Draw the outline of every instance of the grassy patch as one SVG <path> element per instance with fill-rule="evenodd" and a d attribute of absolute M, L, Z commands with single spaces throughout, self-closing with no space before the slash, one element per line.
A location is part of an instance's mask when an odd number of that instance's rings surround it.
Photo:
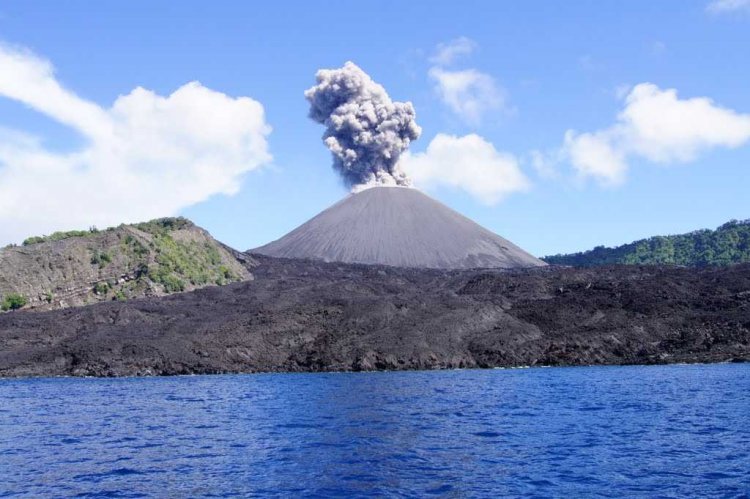
<path fill-rule="evenodd" d="M 40 243 L 58 241 L 71 238 L 82 237 L 88 237 L 99 233 L 99 231 L 96 227 L 92 227 L 88 230 L 61 231 L 55 232 L 50 235 L 36 236 L 29 237 L 22 242 L 23 246 L 27 246 Z"/>
<path fill-rule="evenodd" d="M 148 275 L 151 280 L 164 286 L 165 291 L 170 292 L 183 291 L 188 283 L 194 286 L 200 286 L 212 283 L 222 283 L 236 279 L 229 268 L 222 264 L 222 258 L 217 248 L 207 242 L 201 243 L 193 241 L 177 241 L 168 233 L 154 233 L 152 245 L 152 250 L 155 254 L 155 263 L 148 269 Z"/>
<path fill-rule="evenodd" d="M 27 299 L 22 295 L 18 293 L 10 293 L 5 296 L 0 304 L 0 308 L 4 311 L 14 310 L 19 309 L 23 307 L 27 304 Z"/>
<path fill-rule="evenodd" d="M 173 231 L 193 227 L 194 225 L 191 221 L 183 217 L 171 217 L 152 220 L 148 222 L 133 224 L 134 227 L 144 232 L 154 235 L 165 235 Z"/>
<path fill-rule="evenodd" d="M 91 258 L 91 264 L 100 266 L 98 268 L 103 268 L 113 260 L 110 254 L 104 251 L 94 251 L 94 252 Z"/>

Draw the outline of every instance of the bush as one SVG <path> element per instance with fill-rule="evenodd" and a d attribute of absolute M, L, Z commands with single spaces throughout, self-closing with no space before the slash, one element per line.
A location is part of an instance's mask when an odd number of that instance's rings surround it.
<path fill-rule="evenodd" d="M 180 279 L 173 275 L 165 275 L 160 281 L 163 286 L 164 286 L 165 292 L 169 293 L 180 292 L 184 291 L 185 287 L 184 282 Z"/>
<path fill-rule="evenodd" d="M 11 293 L 6 295 L 3 300 L 0 304 L 0 308 L 4 311 L 13 310 L 19 309 L 23 307 L 27 304 L 27 299 L 23 295 L 16 293 Z"/>
<path fill-rule="evenodd" d="M 227 280 L 230 280 L 234 278 L 233 274 L 229 268 L 223 265 L 221 265 L 218 270 L 221 276 L 222 277 Z"/>
<path fill-rule="evenodd" d="M 124 248 L 127 250 L 129 249 L 135 256 L 140 258 L 149 254 L 149 250 L 140 242 L 134 238 L 131 234 L 127 234 L 123 241 Z"/>
<path fill-rule="evenodd" d="M 90 261 L 92 265 L 97 265 L 101 268 L 103 268 L 112 261 L 112 257 L 106 252 L 97 252 L 95 251 L 92 256 Z"/>
<path fill-rule="evenodd" d="M 26 246 L 43 242 L 45 242 L 46 238 L 46 236 L 35 236 L 25 239 L 22 243 L 23 246 Z"/>
<path fill-rule="evenodd" d="M 109 289 L 109 285 L 105 282 L 98 282 L 94 287 L 94 293 L 98 295 L 105 295 L 108 293 Z"/>
<path fill-rule="evenodd" d="M 172 231 L 193 227 L 193 224 L 187 219 L 183 217 L 171 217 L 167 218 L 157 219 L 142 223 L 134 224 L 134 227 L 142 231 L 155 235 L 165 235 Z"/>
<path fill-rule="evenodd" d="M 25 239 L 22 244 L 24 246 L 46 242 L 52 242 L 77 237 L 87 237 L 97 233 L 97 231 L 91 229 L 87 231 L 79 230 L 59 232 L 56 232 L 48 236 L 35 236 Z"/>

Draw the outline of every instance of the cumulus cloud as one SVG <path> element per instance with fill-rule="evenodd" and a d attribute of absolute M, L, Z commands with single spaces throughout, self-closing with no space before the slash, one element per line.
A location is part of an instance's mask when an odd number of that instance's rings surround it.
<path fill-rule="evenodd" d="M 561 174 L 559 168 L 560 159 L 559 158 L 559 151 L 546 154 L 538 150 L 530 151 L 528 161 L 536 172 L 537 175 L 541 178 L 549 180 L 560 178 Z"/>
<path fill-rule="evenodd" d="M 457 115 L 469 124 L 476 125 L 480 123 L 484 113 L 495 110 L 501 110 L 506 107 L 506 92 L 491 76 L 474 68 L 464 69 L 454 69 L 448 67 L 462 56 L 469 54 L 476 48 L 476 44 L 468 38 L 463 37 L 446 44 L 438 45 L 435 55 L 430 59 L 433 65 L 428 72 L 429 77 L 434 83 L 436 92 L 440 99 Z"/>
<path fill-rule="evenodd" d="M 606 184 L 618 184 L 624 180 L 628 169 L 628 158 L 642 158 L 658 164 L 686 163 L 694 160 L 702 153 L 716 147 L 736 148 L 750 141 L 750 116 L 717 105 L 711 99 L 704 97 L 680 99 L 675 89 L 663 90 L 651 83 L 642 83 L 634 87 L 624 99 L 624 106 L 615 123 L 609 127 L 595 132 L 579 133 L 572 130 L 567 131 L 561 156 L 566 157 L 581 176 L 593 177 Z"/>
<path fill-rule="evenodd" d="M 624 151 L 612 145 L 609 133 L 585 133 L 576 135 L 574 131 L 567 131 L 565 137 L 564 148 L 572 164 L 581 176 L 591 176 L 597 178 L 602 184 L 615 185 L 624 182 L 627 166 Z"/>
<path fill-rule="evenodd" d="M 510 194 L 528 190 L 530 183 L 519 167 L 518 161 L 513 155 L 497 151 L 494 145 L 475 133 L 460 137 L 439 133 L 430 143 L 425 152 L 413 154 L 405 154 L 401 162 L 403 168 L 412 178 L 417 187 L 448 186 L 464 190 L 484 203 L 489 205 L 497 203 Z"/>
<path fill-rule="evenodd" d="M 471 54 L 477 47 L 476 42 L 466 37 L 460 37 L 458 38 L 446 43 L 439 43 L 436 48 L 434 55 L 430 58 L 430 62 L 442 66 L 446 66 L 451 64 L 458 58 Z"/>
<path fill-rule="evenodd" d="M 363 186 L 380 185 L 410 185 L 410 180 L 399 167 L 398 162 L 400 156 L 421 133 L 421 129 L 416 123 L 416 115 L 412 103 L 393 102 L 383 87 L 375 82 L 362 70 L 352 62 L 348 62 L 340 69 L 324 69 L 317 72 L 317 84 L 305 92 L 305 96 L 310 103 L 309 117 L 327 128 L 322 139 L 333 154 L 334 167 L 341 175 L 347 185 L 356 189 Z"/>
<path fill-rule="evenodd" d="M 706 7 L 707 11 L 711 13 L 717 14 L 740 11 L 750 12 L 750 0 L 712 0 Z"/>
<path fill-rule="evenodd" d="M 448 70 L 438 67 L 434 67 L 429 70 L 429 75 L 436 83 L 436 90 L 442 101 L 456 114 L 467 122 L 475 125 L 481 123 L 482 115 L 488 111 L 502 109 L 505 105 L 506 100 L 504 90 L 497 86 L 493 78 L 488 75 L 474 69 L 460 70 Z"/>
<path fill-rule="evenodd" d="M 106 226 L 176 214 L 182 209 L 217 194 L 232 194 L 237 192 L 243 174 L 271 161 L 266 139 L 270 132 L 261 103 L 247 97 L 234 98 L 207 88 L 196 82 L 187 83 L 166 97 L 140 87 L 117 98 L 111 107 L 106 108 L 78 96 L 59 83 L 50 63 L 22 49 L 0 46 L 0 96 L 20 102 L 79 133 L 86 140 L 82 148 L 69 152 L 58 152 L 47 149 L 40 138 L 16 130 L 0 129 L 0 242 L 17 241 L 25 236 L 72 228 L 84 228 L 91 225 Z"/>

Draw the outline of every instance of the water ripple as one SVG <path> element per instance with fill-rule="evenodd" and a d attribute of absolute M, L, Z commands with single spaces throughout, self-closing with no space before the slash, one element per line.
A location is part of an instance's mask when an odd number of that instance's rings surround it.
<path fill-rule="evenodd" d="M 750 365 L 625 367 L 347 374 L 200 376 L 168 378 L 2 380 L 0 393 L 0 496 L 146 497 L 161 496 L 189 497 L 296 496 L 339 497 L 363 496 L 404 497 L 443 496 L 712 496 L 741 497 L 750 491 Z"/>

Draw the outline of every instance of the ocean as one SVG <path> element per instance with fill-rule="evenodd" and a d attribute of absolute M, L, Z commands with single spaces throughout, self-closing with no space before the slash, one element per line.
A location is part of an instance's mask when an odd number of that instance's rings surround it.
<path fill-rule="evenodd" d="M 0 379 L 0 496 L 59 497 L 226 497 L 230 496 L 307 497 L 381 497 L 614 496 L 671 497 L 704 496 L 741 497 L 750 493 L 750 365 L 746 364 L 694 365 L 314 374 L 267 374 L 105 379 Z"/>

